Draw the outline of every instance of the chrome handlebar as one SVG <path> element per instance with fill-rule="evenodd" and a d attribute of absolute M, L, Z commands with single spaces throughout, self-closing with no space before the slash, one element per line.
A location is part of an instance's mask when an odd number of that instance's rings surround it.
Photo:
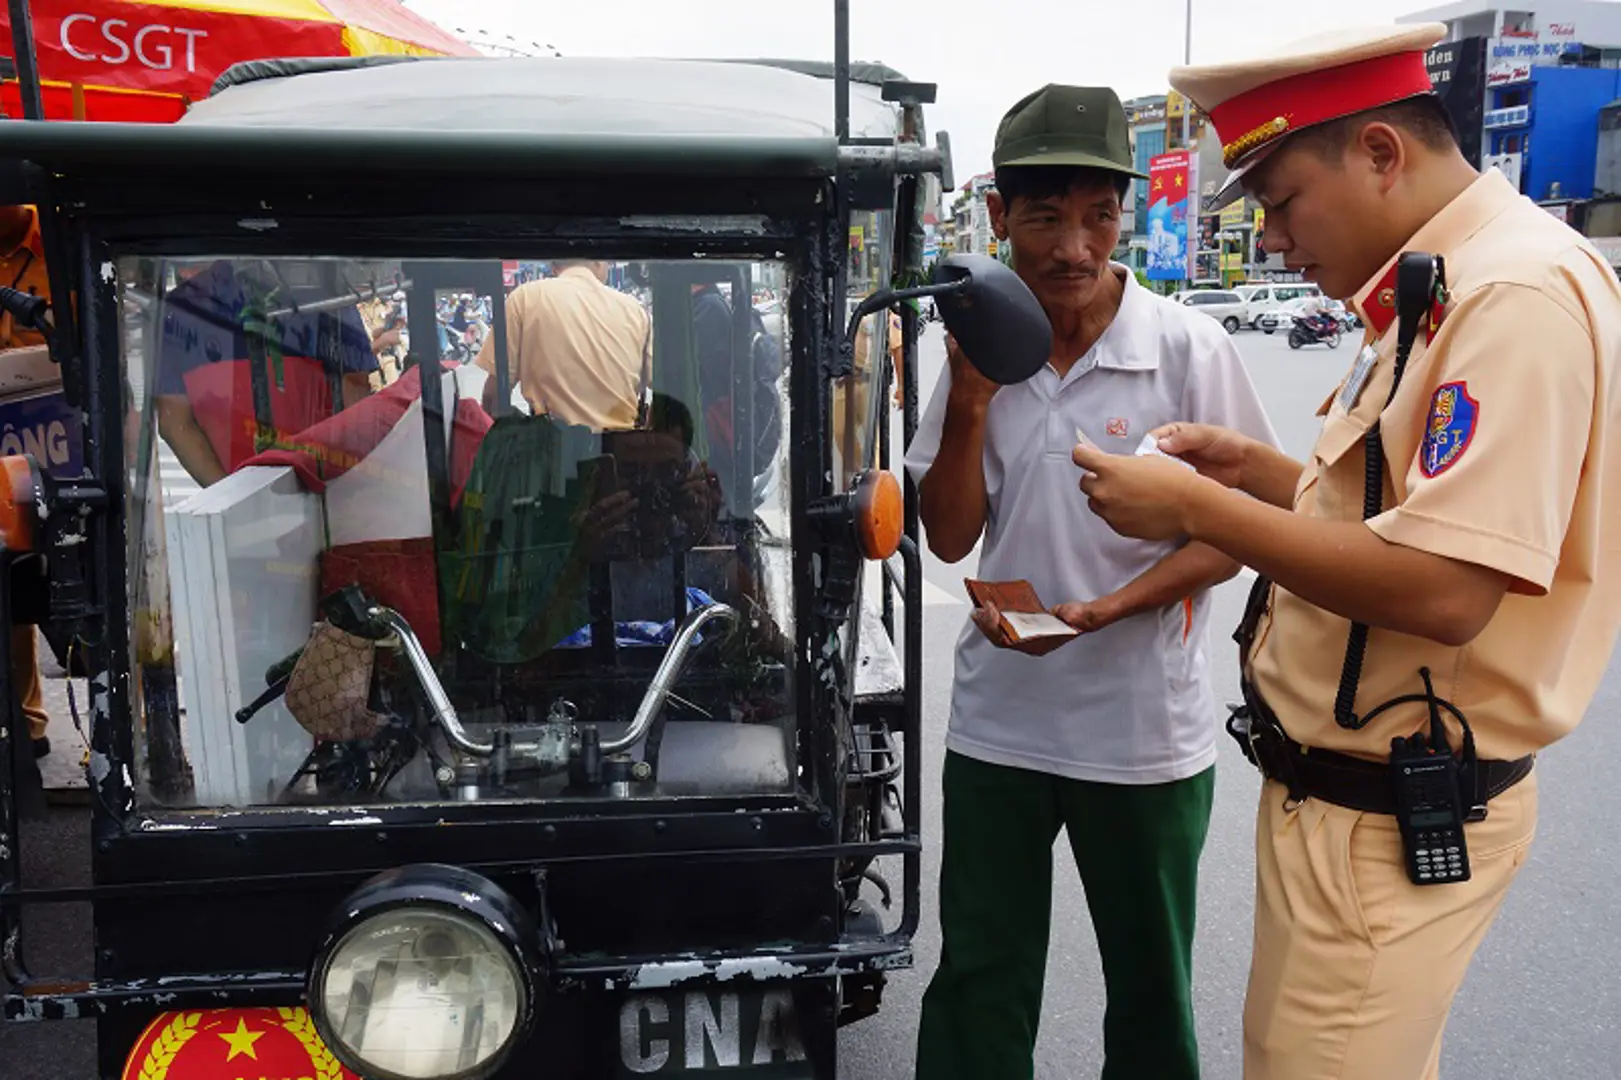
<path fill-rule="evenodd" d="M 698 632 L 711 621 L 723 619 L 735 630 L 739 622 L 738 612 L 729 605 L 715 602 L 689 613 L 677 630 L 639 705 L 630 727 L 620 738 L 602 742 L 601 751 L 605 754 L 615 753 L 632 747 L 646 736 L 681 673 Z M 462 724 L 420 641 L 406 620 L 394 609 L 373 604 L 368 611 L 369 617 L 386 626 L 400 645 L 427 698 L 432 713 L 431 720 L 438 725 L 455 748 L 474 757 L 487 758 L 496 754 L 495 745 L 475 741 Z M 541 756 L 545 749 L 539 744 L 515 744 L 510 748 L 515 754 Z"/>
<path fill-rule="evenodd" d="M 724 619 L 735 630 L 739 622 L 738 612 L 727 604 L 715 602 L 689 613 L 678 629 L 664 657 L 656 671 L 639 705 L 630 727 L 620 738 L 603 742 L 600 750 L 605 754 L 615 753 L 629 748 L 644 738 L 665 702 L 684 665 L 698 631 L 711 620 Z"/>

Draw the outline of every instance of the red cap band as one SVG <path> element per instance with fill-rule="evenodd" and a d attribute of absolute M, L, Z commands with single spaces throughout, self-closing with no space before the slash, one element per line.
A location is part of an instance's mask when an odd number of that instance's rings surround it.
<path fill-rule="evenodd" d="M 1245 155 L 1290 132 L 1433 91 L 1422 51 L 1411 51 L 1381 56 L 1283 78 L 1249 90 L 1210 110 L 1211 121 L 1218 133 L 1233 132 L 1223 145 L 1224 164 L 1230 169 Z"/>

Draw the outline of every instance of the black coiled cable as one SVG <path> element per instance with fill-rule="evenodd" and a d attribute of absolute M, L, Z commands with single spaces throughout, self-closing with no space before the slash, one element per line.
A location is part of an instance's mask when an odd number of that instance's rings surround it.
<path fill-rule="evenodd" d="M 1398 323 L 1398 340 L 1391 387 L 1383 408 L 1387 408 L 1397 393 L 1423 316 L 1429 312 L 1438 282 L 1444 285 L 1444 269 L 1440 259 L 1424 253 L 1407 253 L 1402 256 L 1398 269 L 1396 300 Z M 1335 722 L 1343 728 L 1356 730 L 1364 726 L 1370 717 L 1358 718 L 1353 710 L 1366 650 L 1369 626 L 1358 622 L 1351 626 L 1334 709 Z M 1369 520 L 1383 511 L 1384 461 L 1380 423 L 1377 416 L 1365 436 L 1365 476 L 1363 520 Z"/>

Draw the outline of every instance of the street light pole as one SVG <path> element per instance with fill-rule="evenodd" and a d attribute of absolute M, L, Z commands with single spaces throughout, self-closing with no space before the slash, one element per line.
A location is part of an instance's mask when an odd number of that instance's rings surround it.
<path fill-rule="evenodd" d="M 1184 66 L 1191 65 L 1192 9 L 1192 0 L 1185 0 L 1185 19 Z M 1184 148 L 1191 151 L 1190 140 L 1190 125 L 1191 103 L 1184 97 L 1182 109 L 1182 144 Z"/>

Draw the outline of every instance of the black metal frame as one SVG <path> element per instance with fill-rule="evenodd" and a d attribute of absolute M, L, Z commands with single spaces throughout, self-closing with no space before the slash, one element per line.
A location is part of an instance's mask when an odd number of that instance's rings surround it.
<path fill-rule="evenodd" d="M 906 837 L 877 843 L 842 844 L 838 831 L 844 763 L 834 749 L 842 671 L 823 671 L 815 650 L 798 651 L 796 692 L 800 723 L 813 783 L 809 796 L 586 804 L 367 806 L 365 826 L 336 825 L 333 814 L 295 809 L 243 812 L 137 812 L 126 778 L 135 765 L 128 686 L 130 659 L 123 511 L 87 515 L 94 625 L 90 638 L 92 745 L 99 780 L 93 789 L 95 888 L 31 893 L 0 862 L 0 941 L 13 935 L 21 905 L 88 901 L 97 905 L 98 931 L 110 929 L 121 903 L 198 893 L 234 895 L 288 887 L 293 870 L 310 887 L 348 887 L 365 874 L 406 862 L 433 861 L 527 873 L 563 867 L 657 861 L 826 865 L 830 881 L 837 861 L 901 854 L 909 863 L 903 928 L 828 974 L 904 964 L 918 919 L 919 802 L 908 797 Z M 833 195 L 823 184 L 780 183 L 757 199 L 766 225 L 763 235 L 739 238 L 640 228 L 633 237 L 588 214 L 546 217 L 502 211 L 514 189 L 496 182 L 472 203 L 493 209 L 476 219 L 428 215 L 404 223 L 386 213 L 345 219 L 345 242 L 337 252 L 328 210 L 344 184 L 321 185 L 320 197 L 279 184 L 217 185 L 170 216 L 158 212 L 176 189 L 124 176 L 116 191 L 97 178 L 68 175 L 53 185 L 58 204 L 87 207 L 71 219 L 88 373 L 120 371 L 117 287 L 99 268 L 119 255 L 232 253 L 453 258 L 502 247 L 590 248 L 605 258 L 693 255 L 769 258 L 783 251 L 793 266 L 791 394 L 789 425 L 796 612 L 802 642 L 836 630 L 817 617 L 815 564 L 822 551 L 806 517 L 831 460 L 825 358 L 838 348 L 842 307 L 827 303 L 828 268 L 843 262 L 843 236 L 814 199 Z M 163 992 L 166 1007 L 259 1003 L 289 993 L 292 973 L 224 971 L 123 976 L 118 957 L 102 950 L 94 981 L 31 980 L 4 999 L 8 1019 L 150 1011 Z M 85 379 L 87 456 L 108 507 L 125 507 L 122 397 L 105 377 Z M 596 201 L 615 207 L 660 201 L 660 184 L 596 185 Z M 802 947 L 827 949 L 836 940 L 842 912 L 830 888 L 824 933 L 808 935 Z M 243 229 L 240 213 L 303 203 L 299 216 L 277 213 L 275 230 Z M 592 976 L 628 975 L 643 959 L 593 963 Z M 909 716 L 906 749 L 912 790 L 920 731 Z M 16 822 L 9 786 L 0 789 L 0 822 Z M 103 195 L 144 215 L 103 214 Z M 908 669 L 919 655 L 908 643 Z M 19 951 L 14 974 L 26 976 Z M 687 204 L 711 202 L 701 191 Z M 538 201 L 530 183 L 523 201 Z"/>
<path fill-rule="evenodd" d="M 896 702 L 853 701 L 844 653 L 821 649 L 852 616 L 834 568 L 842 541 L 815 531 L 814 510 L 829 498 L 831 380 L 842 360 L 846 228 L 851 210 L 897 209 L 897 272 L 911 274 L 920 254 L 912 229 L 919 171 L 939 168 L 942 155 L 921 148 L 916 100 L 908 100 L 908 133 L 897 145 L 849 139 L 849 0 L 835 0 L 835 139 L 609 138 L 467 133 L 286 131 L 8 124 L 0 136 L 0 199 L 40 205 L 54 296 L 78 292 L 79 327 L 70 308 L 57 314 L 66 400 L 84 408 L 88 478 L 58 490 L 56 510 L 71 513 L 66 543 L 87 554 L 81 579 L 50 583 L 56 611 L 76 609 L 91 681 L 93 887 L 24 891 L 19 878 L 15 739 L 0 740 L 0 961 L 13 986 L 3 999 L 5 1019 L 100 1017 L 102 1073 L 113 1076 L 144 1019 L 172 1008 L 292 1004 L 302 999 L 314 919 L 372 872 L 410 862 L 451 862 L 499 880 L 542 911 L 556 911 L 551 899 L 644 883 L 651 864 L 675 907 L 700 905 L 725 883 L 773 909 L 742 932 L 710 939 L 651 931 L 614 950 L 589 939 L 558 951 L 548 977 L 560 990 L 563 1031 L 591 996 L 715 979 L 723 965 L 734 983 L 797 971 L 796 997 L 817 1076 L 833 1072 L 831 1029 L 872 1010 L 885 971 L 911 965 L 910 940 L 921 919 L 921 583 L 916 488 L 906 480 L 905 537 L 883 580 L 885 629 L 894 638 L 892 584 L 905 594 L 905 691 Z M 108 373 L 120 371 L 117 281 L 102 269 L 118 255 L 282 254 L 486 259 L 491 243 L 605 257 L 786 258 L 792 266 L 789 444 L 796 704 L 805 782 L 797 795 L 618 802 L 366 806 L 362 822 L 310 810 L 139 812 L 127 780 L 135 766 L 131 705 L 123 398 Z M 90 902 L 96 911 L 96 978 L 78 981 L 32 979 L 22 959 L 22 906 Z M 884 727 L 877 783 L 905 773 L 900 833 L 847 836 L 844 734 L 870 718 Z M 855 918 L 837 875 L 895 854 L 905 860 L 899 928 L 878 934 Z M 199 916 L 252 927 L 293 950 L 198 942 L 178 962 L 144 938 L 146 929 L 190 932 Z M 659 215 L 756 214 L 759 230 L 727 236 L 687 231 Z M 906 440 L 917 425 L 916 314 L 904 309 Z M 466 180 L 468 159 L 481 161 L 479 177 L 457 193 L 477 216 L 437 213 L 446 179 Z M 39 115 L 37 73 L 30 48 L 18 50 L 32 114 Z M 546 1065 L 579 1075 L 581 1056 L 553 1042 Z M 322 162 L 312 176 L 279 176 L 263 162 Z M 424 382 L 424 413 L 443 424 L 437 379 Z M 10 0 L 14 36 L 28 38 L 27 0 Z M 865 1002 L 840 1014 L 839 980 Z M 353 190 L 367 191 L 368 216 L 350 214 Z M 880 464 L 889 467 L 889 424 L 880 422 Z M 888 367 L 874 409 L 887 421 Z M 271 955 L 297 959 L 292 967 L 250 959 Z M 534 214 L 533 206 L 568 206 L 569 214 Z M 213 170 L 208 185 L 196 185 L 199 166 Z M 533 1060 L 502 1075 L 530 1075 Z"/>

